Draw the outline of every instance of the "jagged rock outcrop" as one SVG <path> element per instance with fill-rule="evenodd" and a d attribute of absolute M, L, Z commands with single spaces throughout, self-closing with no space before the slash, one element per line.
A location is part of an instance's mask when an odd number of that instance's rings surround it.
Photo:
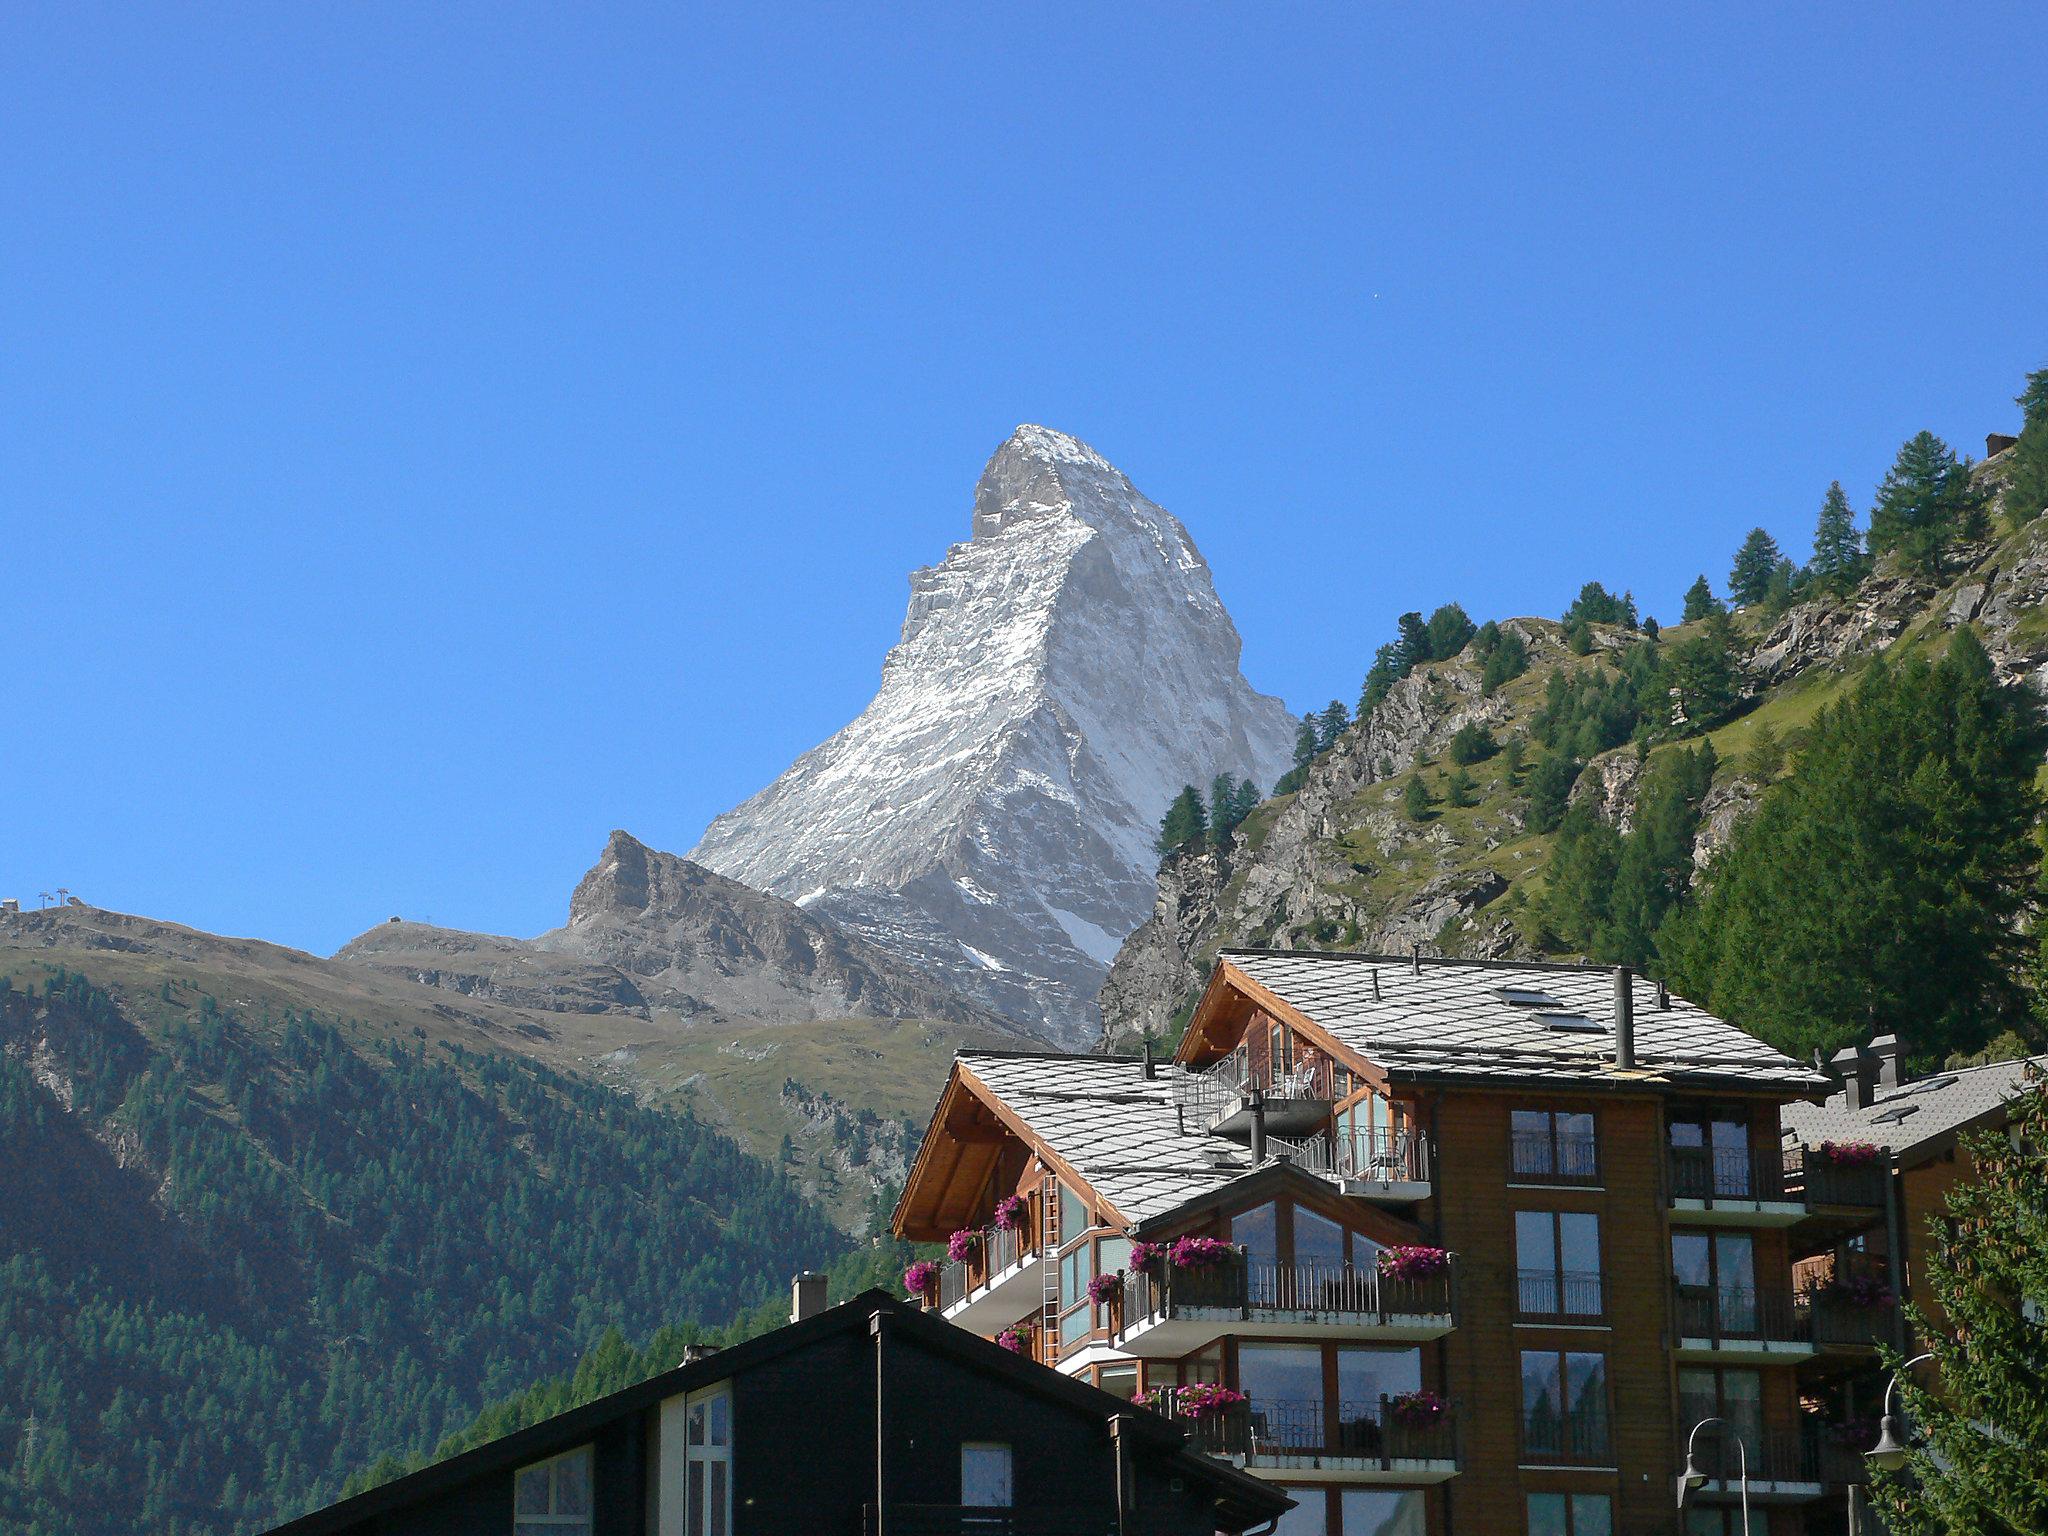
<path fill-rule="evenodd" d="M 884 664 L 880 691 L 858 718 L 745 803 L 715 820 L 691 856 L 701 864 L 820 912 L 886 950 L 958 983 L 986 1005 L 1076 1040 L 1094 1035 L 1097 992 L 1119 943 L 1152 907 L 1157 823 L 1178 787 L 1227 772 L 1268 784 L 1285 769 L 1296 722 L 1281 701 L 1255 693 L 1239 673 L 1240 641 L 1187 530 L 1083 442 L 1041 427 L 1022 426 L 993 454 L 975 491 L 971 541 L 953 547 L 941 565 L 916 572 L 901 637 Z"/>
<path fill-rule="evenodd" d="M 623 1012 L 647 1017 L 647 1002 L 631 979 L 609 964 L 589 964 L 569 955 L 552 953 L 531 941 L 462 931 L 395 919 L 363 933 L 336 953 L 335 959 L 412 982 L 518 1008 L 571 1013 Z"/>

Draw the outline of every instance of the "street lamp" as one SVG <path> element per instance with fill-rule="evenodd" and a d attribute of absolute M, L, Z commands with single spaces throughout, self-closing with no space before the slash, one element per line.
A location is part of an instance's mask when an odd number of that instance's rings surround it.
<path fill-rule="evenodd" d="M 1893 1471 L 1905 1466 L 1910 1454 L 1904 1423 L 1892 1411 L 1894 1395 L 1901 1375 L 1914 1365 L 1934 1358 L 1934 1352 L 1925 1352 L 1906 1361 L 1890 1377 L 1884 1398 L 1879 1441 L 1866 1453 L 1866 1461 L 1880 1470 Z"/>
<path fill-rule="evenodd" d="M 1710 1426 L 1718 1426 L 1724 1437 L 1731 1434 L 1731 1426 L 1718 1416 L 1701 1419 L 1693 1428 L 1687 1441 L 1685 1467 L 1676 1480 L 1677 1506 L 1682 1513 L 1687 1507 L 1690 1495 L 1708 1482 L 1708 1474 L 1696 1460 L 1695 1447 L 1699 1432 Z M 1731 1435 L 1738 1449 L 1743 1534 L 1750 1536 L 1749 1484 L 1746 1456 L 1746 1446 L 1741 1435 L 1736 1433 Z"/>

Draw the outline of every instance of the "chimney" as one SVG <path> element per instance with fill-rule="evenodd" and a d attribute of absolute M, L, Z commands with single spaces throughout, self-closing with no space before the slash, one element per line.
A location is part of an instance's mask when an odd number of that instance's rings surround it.
<path fill-rule="evenodd" d="M 1986 439 L 1986 458 L 1994 456 L 2016 445 L 2018 437 L 2003 433 L 1988 433 Z"/>
<path fill-rule="evenodd" d="M 1883 1087 L 1896 1087 L 1905 1081 L 1903 1067 L 1903 1045 L 1896 1033 L 1887 1033 L 1872 1040 L 1870 1050 L 1876 1061 L 1876 1084 Z"/>
<path fill-rule="evenodd" d="M 1254 1086 L 1248 1096 L 1248 1104 L 1252 1118 L 1250 1150 L 1251 1161 L 1255 1167 L 1265 1160 L 1266 1152 L 1265 1097 L 1263 1089 Z"/>
<path fill-rule="evenodd" d="M 1846 1106 L 1852 1109 L 1867 1108 L 1873 1100 L 1877 1060 L 1860 1047 L 1850 1046 L 1839 1050 L 1830 1061 L 1831 1070 L 1842 1081 Z"/>
<path fill-rule="evenodd" d="M 1147 1031 L 1142 1038 L 1143 1063 L 1142 1068 L 1143 1079 L 1150 1080 L 1155 1079 L 1155 1068 L 1153 1054 L 1153 1036 Z"/>
<path fill-rule="evenodd" d="M 1670 991 L 1667 983 L 1660 979 L 1657 984 L 1656 999 L 1656 1005 L 1659 1012 L 1668 1012 L 1670 1008 Z"/>
<path fill-rule="evenodd" d="M 1615 967 L 1613 974 L 1613 991 L 1614 1065 L 1618 1071 L 1631 1071 L 1635 1069 L 1633 989 L 1633 972 L 1628 966 Z"/>
<path fill-rule="evenodd" d="M 790 1321 L 794 1323 L 803 1321 L 825 1310 L 828 1305 L 828 1276 L 806 1270 L 795 1276 L 792 1287 L 792 1308 Z"/>

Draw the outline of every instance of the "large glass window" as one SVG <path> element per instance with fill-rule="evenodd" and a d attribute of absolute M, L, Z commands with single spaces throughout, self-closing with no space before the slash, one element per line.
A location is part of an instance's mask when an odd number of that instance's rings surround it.
<path fill-rule="evenodd" d="M 1601 1353 L 1541 1350 L 1521 1353 L 1523 1450 L 1526 1459 L 1540 1461 L 1553 1459 L 1578 1463 L 1603 1462 L 1609 1454 L 1608 1420 L 1604 1357 Z"/>
<path fill-rule="evenodd" d="M 1080 1196 L 1062 1183 L 1059 1187 L 1059 1236 L 1062 1246 L 1080 1237 L 1090 1225 L 1086 1207 Z"/>
<path fill-rule="evenodd" d="M 1669 1139 L 1673 1154 L 1674 1194 L 1685 1198 L 1744 1197 L 1753 1194 L 1748 1121 L 1740 1110 L 1696 1110 L 1676 1112 L 1669 1123 Z"/>
<path fill-rule="evenodd" d="M 1681 1231 L 1672 1233 L 1672 1265 L 1679 1293 L 1680 1333 L 1695 1337 L 1754 1334 L 1758 1329 L 1758 1314 L 1753 1236 L 1747 1232 L 1727 1231 L 1712 1233 Z"/>
<path fill-rule="evenodd" d="M 1599 1494 L 1534 1493 L 1527 1496 L 1527 1536 L 1613 1536 L 1612 1507 L 1609 1495 Z"/>
<path fill-rule="evenodd" d="M 1593 1115 L 1583 1111 L 1515 1110 L 1511 1112 L 1511 1169 L 1515 1179 L 1532 1182 L 1595 1183 L 1599 1174 Z"/>
<path fill-rule="evenodd" d="M 584 1446 L 522 1469 L 515 1474 L 514 1499 L 514 1536 L 573 1536 L 574 1531 L 588 1532 L 591 1527 L 591 1447 Z"/>
<path fill-rule="evenodd" d="M 1262 1265 L 1270 1267 L 1278 1263 L 1278 1245 L 1277 1206 L 1271 1202 L 1233 1215 L 1231 1222 L 1231 1240 L 1246 1249 L 1247 1262 L 1255 1268 Z"/>
<path fill-rule="evenodd" d="M 1012 1446 L 1006 1443 L 968 1442 L 961 1445 L 961 1506 L 984 1508 L 1009 1508 L 1013 1506 L 1012 1465 Z"/>
<path fill-rule="evenodd" d="M 1341 1536 L 1426 1536 L 1424 1494 L 1413 1490 L 1375 1490 L 1348 1488 L 1341 1492 Z"/>
<path fill-rule="evenodd" d="M 1273 1532 L 1273 1536 L 1327 1536 L 1327 1495 L 1323 1487 L 1316 1486 L 1287 1486 L 1280 1490 L 1297 1501 L 1294 1506 L 1281 1516 Z"/>
<path fill-rule="evenodd" d="M 723 1385 L 692 1396 L 687 1405 L 687 1495 L 689 1536 L 727 1536 L 731 1529 L 731 1496 L 732 1417 L 730 1389 Z"/>
<path fill-rule="evenodd" d="M 1340 1270 L 1345 1260 L 1345 1229 L 1336 1222 L 1302 1206 L 1296 1205 L 1292 1208 L 1293 1224 L 1293 1263 L 1299 1268 L 1313 1268 L 1328 1271 Z"/>
<path fill-rule="evenodd" d="M 1516 1217 L 1519 1311 L 1534 1316 L 1599 1316 L 1603 1310 L 1598 1215 L 1580 1212 L 1518 1211 Z"/>
<path fill-rule="evenodd" d="M 1322 1411 L 1324 1399 L 1323 1351 L 1313 1344 L 1244 1343 L 1239 1349 L 1240 1388 L 1249 1398 L 1254 1436 L 1278 1446 L 1318 1447 L 1322 1444 Z"/>
<path fill-rule="evenodd" d="M 1761 1455 L 1763 1430 L 1762 1374 L 1754 1369 L 1682 1367 L 1678 1373 L 1680 1432 L 1688 1435 L 1703 1419 L 1719 1418 L 1743 1441 L 1753 1461 Z M 1720 1432 L 1711 1429 L 1701 1436 L 1700 1445 L 1709 1452 L 1715 1448 L 1710 1438 Z"/>

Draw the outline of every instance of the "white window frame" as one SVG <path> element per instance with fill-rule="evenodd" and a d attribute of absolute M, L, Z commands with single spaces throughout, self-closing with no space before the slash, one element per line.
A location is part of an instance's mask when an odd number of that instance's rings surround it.
<path fill-rule="evenodd" d="M 536 1525 L 588 1532 L 593 1528 L 595 1493 L 593 1448 L 589 1443 L 517 1469 L 514 1474 L 513 1507 L 513 1526 L 515 1533 L 527 1527 Z M 585 1510 L 579 1514 L 557 1513 L 558 1483 L 556 1468 L 573 1460 L 581 1460 L 584 1466 Z M 548 1477 L 548 1511 L 544 1513 L 521 1513 L 519 1509 L 519 1483 L 530 1474 L 544 1471 Z"/>
<path fill-rule="evenodd" d="M 733 1529 L 733 1444 L 736 1426 L 733 1413 L 730 1382 L 726 1382 L 689 1394 L 684 1407 L 685 1440 L 684 1489 L 687 1536 L 709 1536 L 709 1527 L 704 1520 L 704 1510 L 689 1498 L 689 1473 L 692 1466 L 723 1466 L 723 1508 L 717 1526 L 729 1536 Z M 725 1444 L 719 1445 L 711 1443 L 710 1434 L 714 1404 L 724 1404 Z M 700 1444 L 690 1437 L 689 1428 L 699 1409 L 703 1413 L 706 1429 L 705 1440 Z M 708 1469 L 705 1474 L 707 1494 L 712 1478 Z"/>

